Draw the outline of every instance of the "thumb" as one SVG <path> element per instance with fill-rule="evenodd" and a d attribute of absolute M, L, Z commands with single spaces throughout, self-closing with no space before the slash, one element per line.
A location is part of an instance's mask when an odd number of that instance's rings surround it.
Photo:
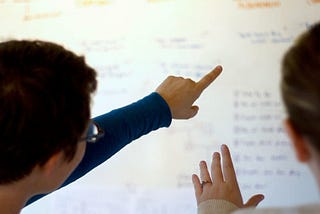
<path fill-rule="evenodd" d="M 197 106 L 191 106 L 191 107 L 183 109 L 182 111 L 177 111 L 177 113 L 173 114 L 172 113 L 172 118 L 175 119 L 189 119 L 194 117 L 197 113 L 199 109 L 199 107 Z"/>
<path fill-rule="evenodd" d="M 190 111 L 189 118 L 193 118 L 198 112 L 199 108 L 198 106 L 192 106 L 190 109 Z"/>
<path fill-rule="evenodd" d="M 255 207 L 264 199 L 264 195 L 260 194 L 258 194 L 253 196 L 247 201 L 248 202 L 244 204 L 244 207 Z"/>

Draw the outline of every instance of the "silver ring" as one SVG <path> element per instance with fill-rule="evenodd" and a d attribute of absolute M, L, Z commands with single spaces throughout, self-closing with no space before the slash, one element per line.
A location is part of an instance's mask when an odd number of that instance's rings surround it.
<path fill-rule="evenodd" d="M 202 181 L 201 183 L 201 187 L 202 187 L 206 184 L 209 183 L 213 183 L 210 181 Z"/>

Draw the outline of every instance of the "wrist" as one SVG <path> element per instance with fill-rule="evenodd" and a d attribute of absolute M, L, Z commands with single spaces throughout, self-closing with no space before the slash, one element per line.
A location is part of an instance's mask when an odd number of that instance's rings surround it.
<path fill-rule="evenodd" d="M 238 209 L 239 209 L 239 207 L 232 203 L 228 201 L 219 199 L 209 199 L 211 200 L 207 200 L 200 203 L 198 207 L 198 214 L 208 214 L 212 213 L 223 214 L 228 214 Z"/>

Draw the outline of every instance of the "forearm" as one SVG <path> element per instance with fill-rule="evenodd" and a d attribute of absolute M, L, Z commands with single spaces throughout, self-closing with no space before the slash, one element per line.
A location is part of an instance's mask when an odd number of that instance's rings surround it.
<path fill-rule="evenodd" d="M 80 164 L 65 183 L 65 185 L 82 176 L 105 161 L 120 150 L 129 143 L 138 138 L 152 131 L 162 127 L 168 127 L 171 122 L 171 115 L 170 110 L 165 101 L 156 93 L 152 93 L 152 94 L 136 102 L 122 108 L 114 110 L 106 114 L 97 117 L 93 119 L 105 132 L 104 137 L 98 142 L 94 144 L 87 144 L 86 154 Z"/>

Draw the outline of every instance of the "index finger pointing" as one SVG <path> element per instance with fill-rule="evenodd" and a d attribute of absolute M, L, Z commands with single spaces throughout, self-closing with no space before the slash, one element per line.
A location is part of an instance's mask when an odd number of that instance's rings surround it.
<path fill-rule="evenodd" d="M 197 87 L 201 90 L 199 91 L 203 91 L 206 88 L 219 76 L 222 71 L 222 66 L 218 65 L 220 66 L 216 66 L 212 71 L 207 74 L 201 79 L 197 82 Z"/>

